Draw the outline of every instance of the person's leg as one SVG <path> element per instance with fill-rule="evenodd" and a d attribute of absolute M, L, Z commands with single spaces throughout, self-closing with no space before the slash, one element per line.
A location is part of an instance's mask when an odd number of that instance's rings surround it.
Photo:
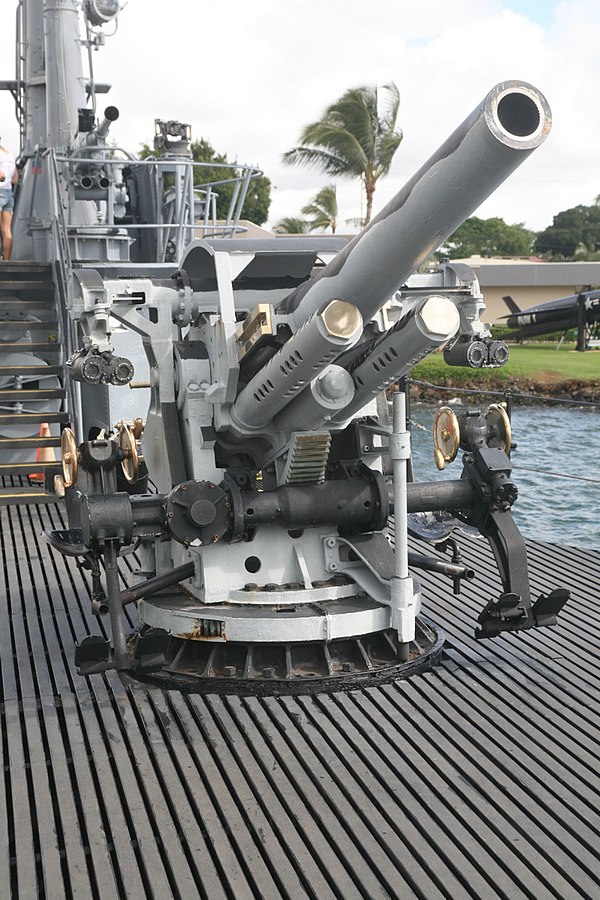
<path fill-rule="evenodd" d="M 13 213 L 3 210 L 0 214 L 0 233 L 2 241 L 2 257 L 5 261 L 10 260 L 12 248 L 12 223 Z"/>

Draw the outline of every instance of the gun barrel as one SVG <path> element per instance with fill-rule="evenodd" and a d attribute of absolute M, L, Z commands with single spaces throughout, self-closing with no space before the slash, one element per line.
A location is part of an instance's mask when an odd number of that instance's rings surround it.
<path fill-rule="evenodd" d="M 93 133 L 99 138 L 105 139 L 108 134 L 111 124 L 119 118 L 119 110 L 114 106 L 108 106 L 105 110 L 103 118 Z"/>
<path fill-rule="evenodd" d="M 341 297 L 357 306 L 366 321 L 371 318 L 405 281 L 465 220 L 545 139 L 551 127 L 551 112 L 545 97 L 534 87 L 522 81 L 506 81 L 495 86 L 482 102 L 359 235 L 354 238 L 323 270 L 320 276 L 298 287 L 281 304 L 281 311 L 294 314 L 294 323 L 300 325 L 332 297 Z"/>
<path fill-rule="evenodd" d="M 368 403 L 375 396 L 405 375 L 420 360 L 447 341 L 457 332 L 460 322 L 458 310 L 452 301 L 445 297 L 432 295 L 405 313 L 397 323 L 381 336 L 366 344 L 363 353 L 348 367 L 356 390 L 350 403 L 332 418 L 334 423 L 344 422 Z"/>
<path fill-rule="evenodd" d="M 354 396 L 355 388 L 352 378 L 348 371 L 338 365 L 331 364 L 318 374 L 306 388 L 286 407 L 278 415 L 274 420 L 275 431 L 308 431 L 321 426 L 332 419 L 334 415 L 348 406 Z"/>
<path fill-rule="evenodd" d="M 234 424 L 242 429 L 256 430 L 265 426 L 307 386 L 317 374 L 357 341 L 362 334 L 363 324 L 362 318 L 355 306 L 339 299 L 333 299 L 308 320 L 249 382 L 238 395 L 231 409 L 231 417 Z"/>

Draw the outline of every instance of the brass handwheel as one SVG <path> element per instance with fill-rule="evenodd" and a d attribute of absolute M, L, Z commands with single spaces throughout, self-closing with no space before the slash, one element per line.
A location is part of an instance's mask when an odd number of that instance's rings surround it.
<path fill-rule="evenodd" d="M 495 448 L 501 448 L 504 452 L 509 453 L 511 447 L 512 435 L 511 423 L 503 404 L 491 404 L 487 409 L 485 413 L 485 417 L 489 427 L 490 433 L 488 440 L 488 446 Z"/>
<path fill-rule="evenodd" d="M 61 437 L 61 462 L 64 485 L 67 488 L 73 486 L 77 480 L 78 472 L 78 451 L 73 431 L 67 426 L 63 431 Z"/>
<path fill-rule="evenodd" d="M 453 410 L 449 407 L 441 407 L 435 415 L 433 427 L 434 457 L 437 468 L 441 470 L 445 469 L 446 463 L 452 462 L 456 457 L 460 444 L 460 430 L 458 420 Z"/>
<path fill-rule="evenodd" d="M 123 456 L 121 462 L 121 466 L 123 474 L 128 483 L 132 483 L 137 480 L 139 472 L 139 458 L 136 439 L 132 430 L 128 424 L 122 422 L 118 424 L 119 432 L 119 446 Z"/>

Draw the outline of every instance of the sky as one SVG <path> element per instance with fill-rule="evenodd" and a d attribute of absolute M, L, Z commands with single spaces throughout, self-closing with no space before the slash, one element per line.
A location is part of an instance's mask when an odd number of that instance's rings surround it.
<path fill-rule="evenodd" d="M 476 210 L 481 218 L 497 216 L 539 231 L 548 226 L 559 211 L 579 204 L 590 205 L 600 192 L 600 67 L 596 63 L 600 39 L 600 1 L 592 0 L 374 0 L 215 0 L 129 0 L 120 13 L 117 32 L 93 56 L 96 79 L 113 84 L 109 95 L 99 102 L 118 106 L 121 115 L 110 131 L 117 143 L 137 153 L 142 142 L 151 142 L 155 117 L 190 122 L 193 136 L 207 138 L 217 150 L 240 162 L 258 165 L 272 181 L 271 225 L 283 216 L 295 216 L 330 178 L 308 169 L 282 167 L 281 155 L 296 144 L 303 126 L 318 119 L 326 107 L 350 87 L 396 82 L 402 96 L 397 124 L 405 134 L 388 176 L 379 182 L 373 209 L 380 209 L 477 105 L 497 82 L 516 78 L 532 83 L 546 95 L 553 113 L 553 128 L 546 142 Z M 341 232 L 353 229 L 344 223 L 364 213 L 359 182 L 338 180 Z M 0 33 L 0 79 L 14 78 L 14 38 L 10 33 L 11 15 L 5 15 Z M 18 137 L 11 96 L 0 92 L 0 131 L 3 145 L 16 150 Z"/>

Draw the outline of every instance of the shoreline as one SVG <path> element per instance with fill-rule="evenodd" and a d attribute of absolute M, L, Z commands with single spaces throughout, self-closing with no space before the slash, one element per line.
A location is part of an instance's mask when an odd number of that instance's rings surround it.
<path fill-rule="evenodd" d="M 445 390 L 438 390 L 425 384 L 410 383 L 410 401 L 431 403 L 435 405 L 441 404 L 451 396 L 463 396 L 472 397 L 474 402 L 478 402 L 478 398 L 489 399 L 490 393 L 506 394 L 509 390 L 512 394 L 512 403 L 516 405 L 527 405 L 531 403 L 554 405 L 553 401 L 577 404 L 581 403 L 597 405 L 600 410 L 600 381 L 564 380 L 538 380 L 527 378 L 514 378 L 509 382 L 505 379 L 486 378 L 485 383 L 469 382 L 454 380 L 449 376 L 434 382 Z"/>

